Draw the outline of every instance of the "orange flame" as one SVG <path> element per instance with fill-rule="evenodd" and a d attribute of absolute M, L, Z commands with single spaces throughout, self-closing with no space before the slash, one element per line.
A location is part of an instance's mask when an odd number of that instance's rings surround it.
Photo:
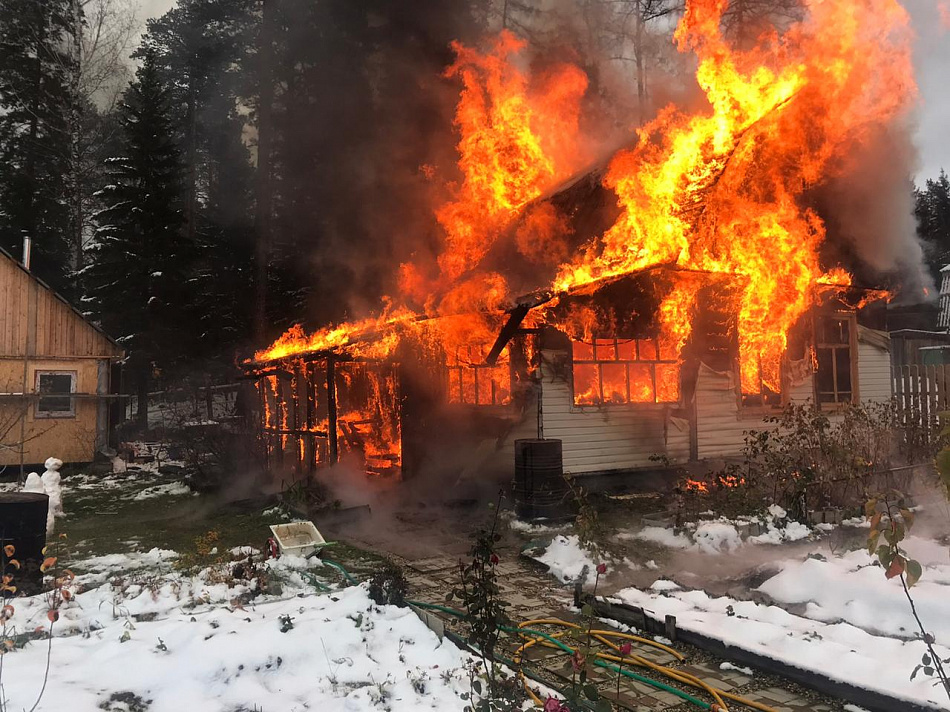
<path fill-rule="evenodd" d="M 693 51 L 699 59 L 697 79 L 711 106 L 703 115 L 686 116 L 669 108 L 641 131 L 638 147 L 615 156 L 604 182 L 618 194 L 622 213 L 615 225 L 576 261 L 562 266 L 554 287 L 559 290 L 661 264 L 732 274 L 743 278 L 735 300 L 743 387 L 750 388 L 761 378 L 768 386 L 778 389 L 779 367 L 790 327 L 814 304 L 817 284 L 849 285 L 850 277 L 841 270 L 826 272 L 820 268 L 818 253 L 826 233 L 821 219 L 803 203 L 804 188 L 833 173 L 836 158 L 860 145 L 867 128 L 895 117 L 914 95 L 906 13 L 896 0 L 808 3 L 810 18 L 749 52 L 730 49 L 719 27 L 727 0 L 690 0 L 675 35 L 680 51 Z M 677 286 L 659 310 L 664 331 L 680 348 L 689 336 L 697 286 L 685 281 Z"/>
<path fill-rule="evenodd" d="M 852 279 L 842 268 L 825 269 L 819 259 L 826 226 L 809 205 L 809 189 L 836 174 L 848 152 L 860 150 L 867 134 L 901 115 L 915 95 L 907 14 L 897 0 L 805 0 L 807 18 L 743 51 L 731 48 L 720 33 L 727 0 L 690 0 L 674 35 L 679 49 L 698 58 L 697 81 L 709 102 L 706 110 L 689 115 L 670 107 L 640 130 L 637 146 L 614 155 L 603 183 L 617 194 L 621 214 L 614 225 L 570 261 L 568 247 L 569 217 L 537 199 L 561 183 L 588 160 L 580 130 L 580 107 L 588 82 L 582 70 L 565 63 L 540 70 L 529 65 L 523 41 L 504 31 L 485 54 L 455 43 L 456 60 L 445 75 L 459 80 L 462 87 L 456 115 L 461 181 L 448 187 L 452 198 L 436 211 L 445 238 L 435 265 L 418 262 L 400 265 L 400 297 L 389 300 L 380 315 L 307 334 L 298 325 L 256 356 L 258 362 L 335 349 L 375 359 L 389 357 L 407 332 L 435 345 L 458 375 L 449 400 L 478 403 L 508 402 L 511 385 L 503 376 L 507 366 L 481 371 L 479 364 L 496 335 L 509 294 L 506 276 L 479 267 L 499 237 L 509 233 L 520 253 L 539 266 L 561 263 L 552 285 L 556 293 L 658 265 L 734 276 L 725 310 L 736 314 L 742 388 L 751 393 L 762 383 L 778 393 L 780 367 L 790 329 L 818 301 L 819 287 L 847 287 Z M 623 358 L 619 352 L 602 364 L 599 357 L 575 368 L 575 399 L 578 404 L 613 402 L 674 402 L 680 398 L 678 359 L 691 334 L 701 281 L 677 278 L 658 309 L 657 359 Z M 380 422 L 379 412 L 396 396 L 388 379 L 378 381 L 371 407 L 340 416 L 352 423 Z M 606 327 L 581 310 L 560 326 L 576 341 L 593 342 Z M 392 442 L 364 447 L 366 457 L 382 461 L 399 453 Z M 424 304 L 425 314 L 400 305 Z M 380 439 L 398 437 L 392 425 Z"/>

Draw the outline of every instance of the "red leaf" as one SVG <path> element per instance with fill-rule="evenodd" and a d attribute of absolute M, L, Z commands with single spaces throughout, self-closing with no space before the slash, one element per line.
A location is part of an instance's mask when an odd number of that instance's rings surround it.
<path fill-rule="evenodd" d="M 885 574 L 887 579 L 892 579 L 903 573 L 905 569 L 905 561 L 903 557 L 899 555 L 895 556 Z"/>

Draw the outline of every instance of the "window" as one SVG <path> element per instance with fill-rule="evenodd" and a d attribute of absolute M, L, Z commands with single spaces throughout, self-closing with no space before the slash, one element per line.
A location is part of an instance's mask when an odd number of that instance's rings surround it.
<path fill-rule="evenodd" d="M 815 327 L 816 331 L 815 345 L 817 366 L 815 376 L 816 398 L 818 404 L 831 404 L 852 402 L 854 396 L 852 358 L 852 319 L 847 316 L 817 316 Z"/>
<path fill-rule="evenodd" d="M 745 378 L 746 374 L 744 369 L 742 370 L 741 403 L 743 407 L 759 407 L 776 408 L 782 405 L 781 385 L 777 384 L 779 390 L 773 390 L 763 377 L 763 369 L 761 361 L 755 364 L 754 370 L 749 378 Z"/>
<path fill-rule="evenodd" d="M 641 403 L 670 403 L 679 401 L 679 365 L 674 354 L 668 353 L 666 348 L 658 344 L 657 339 L 595 339 L 591 342 L 573 341 L 574 405 L 591 405 Z"/>
<path fill-rule="evenodd" d="M 35 414 L 37 418 L 67 418 L 75 416 L 75 398 L 71 395 L 75 393 L 76 371 L 37 371 L 35 375 L 35 387 L 39 397 L 36 404 Z"/>
<path fill-rule="evenodd" d="M 485 356 L 479 347 L 458 347 L 455 353 L 447 357 L 446 375 L 447 379 L 447 395 L 449 403 L 456 403 L 474 405 L 503 405 L 511 402 L 511 377 L 510 366 L 507 356 L 502 356 L 494 366 L 485 365 Z"/>

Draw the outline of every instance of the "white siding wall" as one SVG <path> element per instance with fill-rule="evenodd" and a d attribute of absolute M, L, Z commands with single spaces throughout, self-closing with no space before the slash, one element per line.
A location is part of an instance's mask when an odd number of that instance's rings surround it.
<path fill-rule="evenodd" d="M 780 410 L 766 411 L 759 409 L 750 409 L 741 413 L 737 395 L 735 377 L 731 372 L 719 373 L 701 364 L 697 384 L 698 457 L 702 459 L 734 456 L 740 453 L 744 445 L 746 431 L 774 428 L 776 424 L 768 423 L 765 419 L 770 412 L 778 414 Z M 799 384 L 792 387 L 789 397 L 792 402 L 802 402 L 813 398 L 813 380 L 810 375 Z"/>
<path fill-rule="evenodd" d="M 653 455 L 666 455 L 675 461 L 687 461 L 689 453 L 689 438 L 688 425 L 685 421 L 669 418 L 669 408 L 655 405 L 634 405 L 598 407 L 574 407 L 570 383 L 554 374 L 549 365 L 554 354 L 546 352 L 542 354 L 542 398 L 544 437 L 563 440 L 564 470 L 576 474 L 658 465 L 649 458 Z"/>
<path fill-rule="evenodd" d="M 889 352 L 869 343 L 860 342 L 858 348 L 858 360 L 859 364 L 858 379 L 859 395 L 861 402 L 871 401 L 885 401 L 890 399 L 892 395 L 890 356 Z"/>
<path fill-rule="evenodd" d="M 689 433 L 687 421 L 671 417 L 667 407 L 646 405 L 595 407 L 574 407 L 570 383 L 554 373 L 550 365 L 556 354 L 545 351 L 542 355 L 542 397 L 544 437 L 563 440 L 564 470 L 576 474 L 655 466 L 652 455 L 666 455 L 672 462 L 686 462 L 689 457 Z M 776 427 L 765 421 L 762 411 L 741 414 L 736 394 L 734 374 L 719 373 L 701 364 L 696 391 L 698 454 L 700 459 L 736 456 L 742 451 L 746 430 Z M 858 375 L 861 400 L 887 400 L 891 394 L 889 353 L 878 346 L 861 342 L 858 349 Z M 513 440 L 537 437 L 534 409 L 529 409 L 522 424 L 515 427 L 496 455 L 513 460 Z M 813 399 L 813 380 L 810 376 L 790 392 L 790 399 L 798 403 Z"/>
<path fill-rule="evenodd" d="M 774 428 L 774 424 L 766 423 L 761 416 L 752 412 L 741 414 L 736 396 L 734 376 L 729 373 L 718 373 L 701 365 L 697 387 L 698 443 L 699 459 L 734 456 L 742 450 L 746 430 Z M 858 349 L 858 384 L 860 401 L 887 401 L 891 396 L 890 365 L 890 353 L 879 346 L 859 340 Z M 813 376 L 809 377 L 791 389 L 790 398 L 793 402 L 814 401 Z"/>

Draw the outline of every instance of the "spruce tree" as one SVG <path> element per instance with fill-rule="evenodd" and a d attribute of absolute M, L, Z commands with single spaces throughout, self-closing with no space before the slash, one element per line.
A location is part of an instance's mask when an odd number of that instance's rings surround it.
<path fill-rule="evenodd" d="M 246 341 L 250 325 L 251 233 L 253 221 L 252 170 L 250 155 L 244 139 L 248 117 L 238 108 L 245 106 L 247 57 L 256 4 L 255 0 L 180 0 L 172 10 L 150 22 L 145 40 L 174 99 L 179 143 L 184 164 L 183 179 L 185 233 L 195 246 L 193 321 L 199 338 L 194 356 L 232 364 L 235 346 Z"/>
<path fill-rule="evenodd" d="M 124 95 L 119 108 L 120 155 L 106 161 L 111 181 L 100 193 L 107 207 L 97 217 L 99 227 L 89 251 L 89 265 L 84 271 L 88 304 L 104 329 L 116 337 L 129 353 L 128 365 L 139 395 L 139 420 L 144 427 L 146 397 L 153 374 L 173 369 L 186 353 L 192 331 L 186 310 L 191 302 L 189 272 L 194 250 L 185 237 L 182 207 L 181 156 L 176 145 L 170 93 L 160 78 L 153 52 L 146 52 L 136 77 Z"/>
<path fill-rule="evenodd" d="M 939 286 L 940 269 L 950 263 L 950 179 L 942 169 L 937 179 L 927 179 L 924 186 L 915 190 L 915 211 L 918 223 L 918 234 L 924 244 L 926 257 L 932 273 Z"/>
<path fill-rule="evenodd" d="M 78 101 L 74 81 L 78 66 L 69 49 L 78 19 L 69 0 L 0 0 L 0 245 L 19 257 L 24 237 L 33 238 L 32 269 L 58 289 L 69 292 L 70 255 L 67 244 L 72 216 L 66 183 L 70 152 L 70 120 Z"/>

